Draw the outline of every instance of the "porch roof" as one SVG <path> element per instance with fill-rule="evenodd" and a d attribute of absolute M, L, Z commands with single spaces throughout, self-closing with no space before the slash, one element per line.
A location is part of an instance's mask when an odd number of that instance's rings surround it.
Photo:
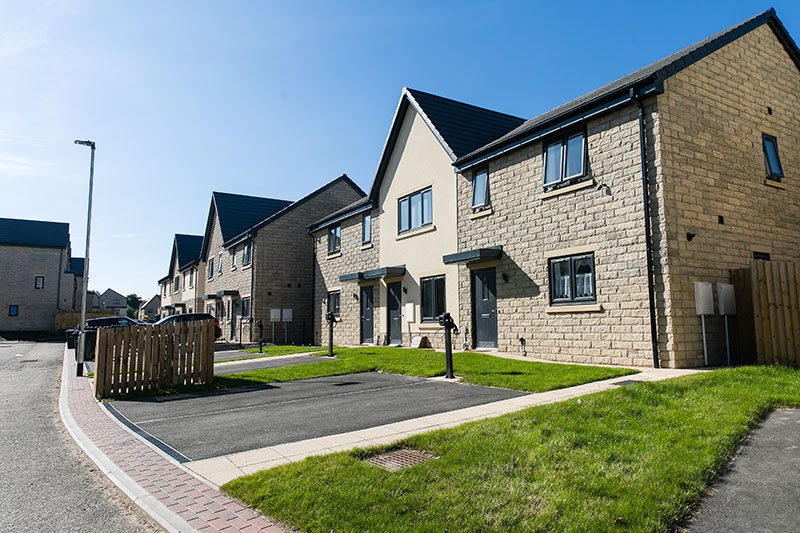
<path fill-rule="evenodd" d="M 484 261 L 497 260 L 502 257 L 502 245 L 495 246 L 484 248 L 479 248 L 467 251 L 452 254 L 444 255 L 442 259 L 445 264 L 468 263 L 466 264 Z"/>

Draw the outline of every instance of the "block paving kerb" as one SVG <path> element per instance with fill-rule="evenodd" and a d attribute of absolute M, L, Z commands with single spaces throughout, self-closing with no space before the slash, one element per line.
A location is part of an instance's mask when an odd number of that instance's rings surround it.
<path fill-rule="evenodd" d="M 63 422 L 80 447 L 120 489 L 163 527 L 169 531 L 241 531 L 279 533 L 283 530 L 265 517 L 222 493 L 208 482 L 194 475 L 151 445 L 132 434 L 103 410 L 93 396 L 89 379 L 75 377 L 75 364 L 70 350 L 65 349 L 61 393 L 59 405 Z"/>

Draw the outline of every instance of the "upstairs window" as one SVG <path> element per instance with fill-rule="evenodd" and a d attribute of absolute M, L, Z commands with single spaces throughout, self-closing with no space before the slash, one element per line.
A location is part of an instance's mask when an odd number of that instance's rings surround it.
<path fill-rule="evenodd" d="M 43 276 L 35 276 L 35 278 L 34 289 L 39 290 L 44 289 L 44 283 L 45 277 Z"/>
<path fill-rule="evenodd" d="M 471 207 L 476 210 L 489 207 L 488 184 L 488 169 L 486 168 L 475 170 L 473 178 L 472 205 Z"/>
<path fill-rule="evenodd" d="M 594 267 L 594 253 L 551 259 L 549 267 L 550 274 L 551 304 L 592 303 L 596 302 L 596 297 Z"/>
<path fill-rule="evenodd" d="M 235 270 L 236 268 L 236 249 L 237 248 L 233 247 L 230 252 L 231 258 L 231 270 Z"/>
<path fill-rule="evenodd" d="M 328 232 L 328 255 L 340 252 L 341 248 L 341 228 L 340 224 L 335 226 L 329 227 Z"/>
<path fill-rule="evenodd" d="M 220 252 L 217 259 L 218 263 L 217 267 L 217 271 L 220 275 L 222 272 L 222 262 L 223 254 Z"/>
<path fill-rule="evenodd" d="M 211 279 L 213 278 L 214 268 L 214 258 L 210 258 L 208 261 L 207 270 L 207 279 Z"/>
<path fill-rule="evenodd" d="M 9 305 L 9 309 L 8 314 L 9 317 L 18 317 L 19 315 L 19 305 Z"/>
<path fill-rule="evenodd" d="M 371 213 L 365 213 L 362 218 L 362 244 L 367 244 L 371 242 Z"/>
<path fill-rule="evenodd" d="M 179 275 L 174 277 L 173 286 L 173 293 L 175 293 L 179 291 L 180 283 L 180 279 Z M 118 300 L 114 300 L 114 304 L 118 304 Z"/>
<path fill-rule="evenodd" d="M 189 273 L 189 286 L 190 288 L 194 286 L 194 276 L 195 270 L 196 269 L 192 268 Z"/>
<path fill-rule="evenodd" d="M 422 292 L 422 322 L 435 322 L 445 311 L 445 275 L 423 278 L 420 281 Z"/>
<path fill-rule="evenodd" d="M 327 312 L 332 312 L 336 318 L 340 317 L 340 298 L 341 292 L 339 291 L 328 292 Z"/>
<path fill-rule="evenodd" d="M 252 258 L 252 242 L 247 242 L 249 243 L 244 244 L 243 248 L 242 257 L 242 265 L 245 266 L 250 265 Z"/>
<path fill-rule="evenodd" d="M 784 175 L 783 174 L 782 167 L 780 162 L 777 141 L 775 137 L 766 134 L 762 134 L 762 139 L 767 179 L 768 179 L 780 182 Z"/>
<path fill-rule="evenodd" d="M 398 233 L 402 233 L 432 224 L 432 190 L 430 187 L 399 199 L 398 202 Z"/>
<path fill-rule="evenodd" d="M 586 134 L 583 132 L 573 133 L 560 138 L 545 145 L 544 150 L 544 186 L 549 186 L 578 179 L 586 175 Z"/>

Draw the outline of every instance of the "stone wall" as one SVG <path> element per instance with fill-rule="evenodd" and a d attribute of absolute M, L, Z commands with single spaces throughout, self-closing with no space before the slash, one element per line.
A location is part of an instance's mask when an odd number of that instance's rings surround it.
<path fill-rule="evenodd" d="M 327 311 L 327 296 L 330 291 L 340 291 L 340 319 L 334 326 L 334 343 L 341 345 L 358 345 L 361 339 L 360 301 L 353 298 L 353 294 L 360 295 L 360 283 L 355 281 L 340 282 L 339 275 L 379 268 L 379 258 L 380 223 L 377 210 L 372 209 L 372 242 L 367 245 L 362 245 L 362 213 L 341 221 L 341 253 L 328 255 L 327 228 L 313 233 L 316 256 L 314 278 L 314 338 L 316 343 L 325 345 L 328 341 L 328 327 L 325 318 Z M 386 325 L 380 322 L 378 309 L 381 304 L 382 283 L 372 282 L 373 286 L 374 304 L 373 338 L 386 333 Z"/>
<path fill-rule="evenodd" d="M 498 328 L 498 349 L 559 361 L 646 365 L 652 364 L 640 163 L 638 119 L 636 106 L 632 105 L 587 123 L 588 180 L 555 193 L 545 193 L 543 186 L 543 144 L 538 142 L 514 151 L 489 163 L 489 188 L 492 207 L 490 213 L 476 218 L 471 209 L 471 174 L 458 176 L 458 243 L 460 251 L 503 245 L 503 259 L 496 265 Z M 552 254 L 569 255 L 578 252 L 594 251 L 597 305 L 550 307 L 548 259 Z M 461 321 L 471 329 L 471 279 L 468 267 L 459 268 Z"/>
<path fill-rule="evenodd" d="M 223 248 L 223 239 L 215 211 L 213 214 L 211 238 L 209 242 L 205 265 L 204 273 L 205 277 L 204 286 L 206 295 L 215 294 L 220 291 L 238 291 L 238 297 L 226 296 L 219 300 L 202 300 L 203 294 L 199 295 L 201 304 L 198 312 L 207 312 L 208 305 L 212 306 L 212 314 L 216 316 L 222 331 L 222 339 L 232 340 L 231 332 L 232 320 L 236 319 L 237 340 L 243 339 L 249 341 L 249 326 L 246 320 L 242 320 L 241 313 L 241 307 L 239 305 L 235 318 L 232 313 L 234 300 L 241 302 L 241 298 L 251 297 L 252 303 L 253 263 L 244 267 L 241 262 L 243 245 L 238 245 L 229 249 Z M 232 267 L 232 252 L 236 253 L 236 268 Z M 213 272 L 209 272 L 210 268 L 209 260 L 213 258 Z M 222 304 L 219 313 L 217 306 L 218 302 Z M 258 250 L 259 245 L 255 243 L 254 248 Z M 220 256 L 222 267 L 220 272 Z"/>
<path fill-rule="evenodd" d="M 315 336 L 313 304 L 314 294 L 314 241 L 307 228 L 317 220 L 356 201 L 361 195 L 346 182 L 341 181 L 318 193 L 258 231 L 256 238 L 256 269 L 253 312 L 255 320 L 262 320 L 265 328 L 265 336 L 271 336 L 270 309 L 292 309 L 292 322 L 276 324 L 275 335 L 276 342 L 311 343 Z"/>
<path fill-rule="evenodd" d="M 700 319 L 695 313 L 693 281 L 729 282 L 729 269 L 747 267 L 755 252 L 768 252 L 773 260 L 800 261 L 800 179 L 800 106 L 800 73 L 769 27 L 764 25 L 710 55 L 665 81 L 665 93 L 659 97 L 662 145 L 663 181 L 666 200 L 666 232 L 669 244 L 671 337 L 667 349 L 677 366 L 698 366 L 704 364 Z M 776 137 L 784 176 L 779 184 L 767 181 L 762 144 L 762 132 Z M 724 338 L 722 317 L 706 318 L 710 363 L 721 363 L 724 359 Z M 695 235 L 690 242 L 687 238 L 687 232 Z"/>
<path fill-rule="evenodd" d="M 60 310 L 66 311 L 71 310 L 72 280 L 73 276 L 63 274 L 66 267 L 66 249 L 11 246 L 0 246 L 0 270 L 3 274 L 0 278 L 0 332 L 50 331 L 54 330 L 56 312 Z M 35 276 L 44 276 L 44 289 L 34 289 Z M 19 316 L 15 317 L 8 316 L 10 305 L 19 305 Z"/>

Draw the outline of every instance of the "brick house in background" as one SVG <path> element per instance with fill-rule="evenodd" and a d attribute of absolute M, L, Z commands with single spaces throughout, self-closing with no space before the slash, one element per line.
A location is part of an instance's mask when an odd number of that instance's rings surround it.
<path fill-rule="evenodd" d="M 458 266 L 458 300 L 450 299 L 451 274 L 446 274 L 446 310 L 456 313 L 469 347 L 522 352 L 532 356 L 563 361 L 686 367 L 703 365 L 701 323 L 695 312 L 693 281 L 729 282 L 729 269 L 747 267 L 753 258 L 800 261 L 800 121 L 800 52 L 772 9 L 530 120 L 455 159 L 457 247 L 453 253 L 420 246 L 418 253 L 440 256 L 441 264 Z M 373 265 L 356 243 L 345 244 L 345 237 L 357 221 L 342 225 L 339 279 L 363 281 L 373 273 L 361 269 Z M 707 320 L 711 364 L 723 362 L 722 318 Z M 381 223 L 381 241 L 399 237 L 393 216 Z M 334 277 L 321 254 L 318 262 L 326 283 Z M 339 327 L 350 335 L 340 342 L 358 342 L 357 327 Z M 371 194 L 372 208 L 382 213 L 387 204 Z M 384 261 L 382 245 L 379 266 L 394 267 L 404 260 Z M 470 123 L 455 116 L 455 129 L 470 129 Z M 358 313 L 353 308 L 347 318 L 357 325 Z M 345 259 L 361 264 L 353 271 Z"/>
<path fill-rule="evenodd" d="M 139 310 L 137 318 L 141 320 L 149 320 L 154 321 L 160 319 L 160 312 L 161 300 L 160 295 L 156 294 L 146 301 L 141 304 Z"/>
<path fill-rule="evenodd" d="M 117 316 L 125 316 L 127 312 L 127 301 L 126 297 L 110 288 L 109 288 L 99 296 L 100 303 L 100 310 L 111 311 Z"/>
<path fill-rule="evenodd" d="M 361 197 L 365 193 L 344 174 L 296 202 L 217 192 L 213 192 L 200 260 L 206 264 L 204 310 L 216 316 L 226 340 L 249 341 L 257 338 L 254 322 L 261 320 L 265 327 L 265 338 L 272 341 L 272 309 L 281 309 L 275 340 L 280 342 L 309 343 L 313 332 L 311 304 L 313 281 L 313 245 L 306 228 L 321 215 L 335 211 Z"/>
<path fill-rule="evenodd" d="M 169 274 L 159 281 L 161 308 L 163 316 L 182 313 L 202 312 L 203 305 L 205 264 L 200 260 L 203 239 L 202 235 L 175 234 L 169 268 Z"/>
<path fill-rule="evenodd" d="M 316 240 L 315 315 L 316 342 L 322 342 L 321 334 L 326 330 L 324 314 L 331 310 L 341 319 L 334 329 L 334 342 L 350 344 L 377 342 L 381 344 L 409 345 L 413 336 L 427 336 L 434 347 L 443 347 L 444 339 L 437 317 L 447 309 L 458 322 L 458 306 L 446 303 L 458 301 L 458 266 L 442 264 L 441 255 L 457 252 L 456 187 L 452 165 L 455 160 L 523 123 L 522 119 L 407 88 L 402 93 L 369 195 L 340 211 L 315 223 L 309 230 Z"/>
<path fill-rule="evenodd" d="M 0 335 L 9 336 L 48 332 L 55 330 L 55 317 L 58 312 L 79 309 L 75 304 L 81 301 L 76 299 L 76 274 L 79 257 L 72 266 L 69 224 L 65 223 L 17 219 L 0 218 L 0 270 L 3 274 L 0 278 Z"/>

